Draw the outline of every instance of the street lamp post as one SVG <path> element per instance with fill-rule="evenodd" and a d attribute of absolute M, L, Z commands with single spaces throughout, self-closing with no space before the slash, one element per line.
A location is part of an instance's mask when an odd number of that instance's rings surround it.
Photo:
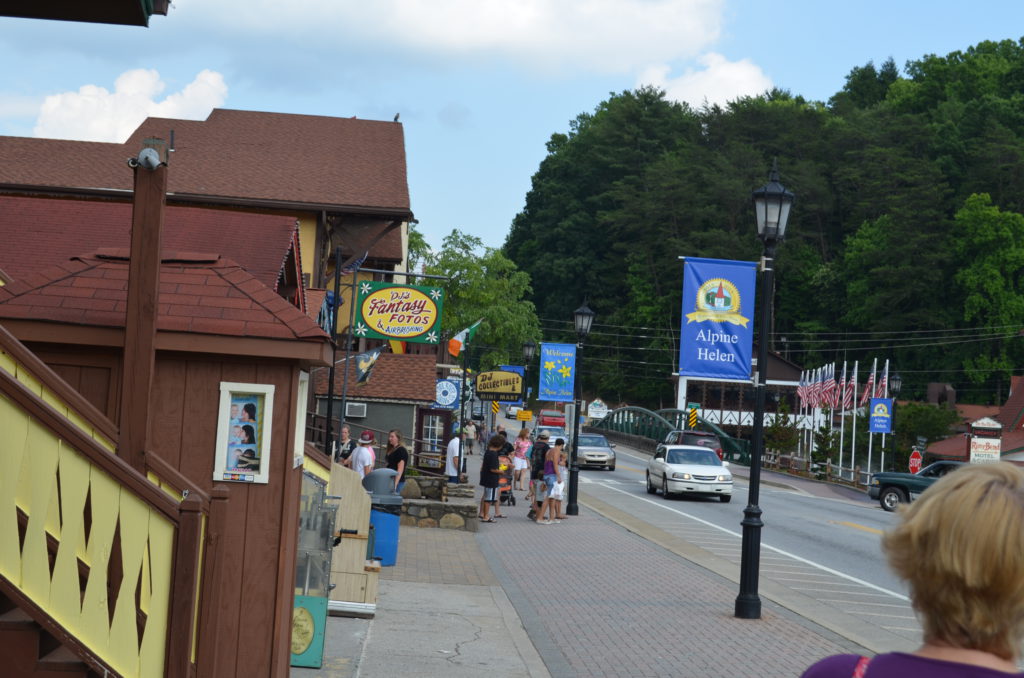
<path fill-rule="evenodd" d="M 762 512 L 758 505 L 762 454 L 764 450 L 764 423 L 769 334 L 773 288 L 773 266 L 776 246 L 784 237 L 790 209 L 795 197 L 780 184 L 776 159 L 771 170 L 768 183 L 753 192 L 753 196 L 759 238 L 763 241 L 764 249 L 761 265 L 761 288 L 757 366 L 755 386 L 755 405 L 747 507 L 743 510 L 740 590 L 735 602 L 735 617 L 745 619 L 758 619 L 761 615 L 761 603 L 758 593 L 761 517 Z"/>
<path fill-rule="evenodd" d="M 581 363 L 581 353 L 584 341 L 590 332 L 595 314 L 587 305 L 586 301 L 574 311 L 573 318 L 578 341 L 573 385 L 574 409 L 568 492 L 568 500 L 566 508 L 566 515 L 578 516 L 578 477 L 579 473 L 578 454 L 578 446 L 580 411 L 580 385 L 579 374 Z"/>
<path fill-rule="evenodd" d="M 526 397 L 527 393 L 528 375 L 529 367 L 535 355 L 536 349 L 536 343 L 531 340 L 527 340 L 522 346 L 524 361 L 523 389 L 522 394 L 523 408 L 528 410 L 528 405 Z M 526 418 L 522 419 L 522 428 L 526 429 Z"/>
<path fill-rule="evenodd" d="M 902 376 L 898 373 L 894 373 L 890 376 L 888 386 L 892 399 L 892 424 L 891 429 L 892 447 L 891 456 L 893 467 L 895 466 L 897 448 L 896 437 L 896 400 L 902 386 Z"/>

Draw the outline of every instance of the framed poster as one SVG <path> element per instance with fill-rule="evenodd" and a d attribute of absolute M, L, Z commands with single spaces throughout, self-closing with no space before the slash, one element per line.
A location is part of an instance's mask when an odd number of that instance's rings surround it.
<path fill-rule="evenodd" d="M 267 484 L 269 475 L 270 447 L 274 389 L 273 385 L 221 382 L 220 387 L 221 394 L 218 415 L 218 427 L 213 476 L 214 481 L 228 481 Z"/>

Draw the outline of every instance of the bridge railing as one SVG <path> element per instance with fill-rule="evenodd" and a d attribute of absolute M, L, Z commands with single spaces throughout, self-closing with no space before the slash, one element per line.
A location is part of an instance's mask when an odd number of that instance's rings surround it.
<path fill-rule="evenodd" d="M 643 451 L 653 452 L 659 443 L 672 431 L 687 428 L 685 424 L 689 413 L 685 410 L 673 409 L 664 409 L 655 412 L 644 408 L 631 406 L 612 410 L 603 419 L 591 423 L 589 428 L 596 431 L 613 433 L 615 439 Z M 714 433 L 719 437 L 723 447 L 723 454 L 726 460 L 749 466 L 750 458 L 749 441 L 731 437 L 722 429 L 698 416 L 697 429 Z"/>

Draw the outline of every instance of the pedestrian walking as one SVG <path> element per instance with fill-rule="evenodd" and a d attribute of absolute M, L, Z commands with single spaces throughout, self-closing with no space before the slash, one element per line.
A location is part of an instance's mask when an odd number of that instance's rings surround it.
<path fill-rule="evenodd" d="M 373 448 L 375 444 L 375 438 L 373 432 L 366 430 L 361 434 L 357 445 L 354 449 L 348 461 L 350 467 L 364 477 L 373 470 L 375 459 Z"/>
<path fill-rule="evenodd" d="M 564 448 L 564 440 L 559 439 L 555 441 L 558 448 L 561 442 L 559 460 L 559 473 L 561 480 L 557 483 L 552 496 L 555 516 L 555 520 L 562 520 L 568 517 L 563 511 L 563 502 L 565 499 L 566 487 L 566 483 L 568 476 L 568 456 Z"/>
<path fill-rule="evenodd" d="M 388 434 L 388 439 L 385 458 L 387 468 L 395 470 L 397 474 L 395 477 L 395 491 L 400 493 L 405 484 L 404 476 L 409 460 L 409 454 L 404 445 L 401 432 L 397 429 L 392 429 Z"/>
<path fill-rule="evenodd" d="M 836 655 L 819 661 L 805 671 L 802 678 L 844 678 L 866 676 L 870 678 L 992 678 L 1005 675 L 1024 676 L 1017 668 L 1024 634 L 1024 558 L 1024 470 L 1004 461 L 961 468 L 944 476 L 901 513 L 899 523 L 882 537 L 882 546 L 892 570 L 909 585 L 911 600 L 923 627 L 923 645 L 912 653 L 892 652 L 868 658 L 853 654 Z"/>
<path fill-rule="evenodd" d="M 530 503 L 529 519 L 535 520 L 543 499 L 542 492 L 543 472 L 545 456 L 550 448 L 548 444 L 549 434 L 546 430 L 541 430 L 538 434 L 537 439 L 532 448 L 529 456 L 531 465 L 529 492 L 525 499 Z"/>
<path fill-rule="evenodd" d="M 471 419 L 463 428 L 466 434 L 465 442 L 466 454 L 471 456 L 473 453 L 474 445 L 477 438 L 477 428 L 474 422 Z"/>
<path fill-rule="evenodd" d="M 461 468 L 460 441 L 465 434 L 461 430 L 457 428 L 447 446 L 446 453 L 446 473 L 449 483 L 456 484 L 460 482 Z"/>
<path fill-rule="evenodd" d="M 339 440 L 336 444 L 336 452 L 335 461 L 341 463 L 346 466 L 350 466 L 347 462 L 357 444 L 355 440 L 351 439 L 350 428 L 347 424 L 341 427 Z"/>
<path fill-rule="evenodd" d="M 494 522 L 494 518 L 490 518 L 490 506 L 494 506 L 496 515 L 498 512 L 498 490 L 500 483 L 501 471 L 498 456 L 505 442 L 503 436 L 495 435 L 490 438 L 481 463 L 480 482 L 483 493 L 480 504 L 479 517 L 482 522 Z M 495 517 L 504 517 L 499 514 Z"/>
<path fill-rule="evenodd" d="M 530 439 L 528 429 L 522 428 L 513 444 L 513 470 L 514 474 L 513 483 L 513 489 L 524 490 L 524 476 L 528 476 L 529 463 L 528 460 L 528 454 L 533 445 Z"/>
<path fill-rule="evenodd" d="M 552 511 L 553 500 L 552 495 L 555 488 L 555 484 L 561 481 L 559 462 L 561 451 L 564 446 L 564 440 L 559 438 L 555 440 L 555 445 L 546 452 L 543 470 L 543 478 L 546 489 L 546 496 L 543 501 L 537 519 L 538 524 L 549 525 L 560 520 L 552 520 L 551 516 L 555 515 Z M 545 519 L 545 513 L 550 517 Z"/>

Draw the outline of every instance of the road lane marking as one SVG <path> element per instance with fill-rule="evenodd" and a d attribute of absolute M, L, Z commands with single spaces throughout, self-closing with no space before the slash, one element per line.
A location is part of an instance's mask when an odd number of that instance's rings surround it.
<path fill-rule="evenodd" d="M 847 527 L 871 533 L 880 535 L 884 533 L 884 531 L 879 529 L 870 527 L 847 521 L 833 521 L 831 519 L 828 523 Z"/>
<path fill-rule="evenodd" d="M 762 548 L 770 550 L 834 575 L 846 580 L 886 594 L 897 599 L 910 602 L 908 597 L 823 565 L 762 542 Z M 647 503 L 659 508 L 670 511 L 738 538 L 742 539 L 741 533 L 726 528 L 666 505 L 662 502 L 656 502 L 644 497 L 638 496 L 615 487 L 605 486 L 609 490 L 621 493 L 636 500 Z"/>

